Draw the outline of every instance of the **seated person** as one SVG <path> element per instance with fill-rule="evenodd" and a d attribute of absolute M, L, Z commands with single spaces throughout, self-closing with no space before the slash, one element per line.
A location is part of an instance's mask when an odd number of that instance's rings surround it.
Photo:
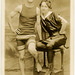
<path fill-rule="evenodd" d="M 67 39 L 65 34 L 65 30 L 67 22 L 66 20 L 58 15 L 57 15 L 49 9 L 51 9 L 51 2 L 48 0 L 44 1 L 46 0 L 43 0 L 40 4 L 41 19 L 41 24 L 42 30 L 43 40 L 42 40 L 39 42 L 37 42 L 37 49 L 40 50 L 41 49 L 42 51 L 45 47 L 47 51 L 48 50 L 47 54 L 49 66 L 50 69 L 52 67 L 53 55 L 53 49 L 59 48 L 60 47 L 64 48 L 63 45 L 64 47 L 66 43 L 66 39 Z"/>

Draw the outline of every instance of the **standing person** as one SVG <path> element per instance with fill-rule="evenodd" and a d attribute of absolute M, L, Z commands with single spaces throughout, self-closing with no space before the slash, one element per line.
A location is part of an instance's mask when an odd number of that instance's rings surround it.
<path fill-rule="evenodd" d="M 50 0 L 45 0 L 41 1 L 40 5 L 41 19 L 41 25 L 43 33 L 42 33 L 45 38 L 44 37 L 42 41 L 37 43 L 37 49 L 42 49 L 47 48 L 48 51 L 47 54 L 49 66 L 49 68 L 52 68 L 53 54 L 53 49 L 60 48 L 58 47 L 64 48 L 63 45 L 65 46 L 66 40 L 67 39 L 65 34 L 65 30 L 67 22 L 66 20 L 58 15 L 57 15 L 53 12 L 50 10 L 52 9 Z"/>
<path fill-rule="evenodd" d="M 17 48 L 19 52 L 19 61 L 20 67 L 22 74 L 23 75 L 25 75 L 24 70 L 24 59 L 25 49 L 25 45 L 27 45 L 28 49 L 28 50 L 32 55 L 35 59 L 36 63 L 36 67 L 38 72 L 42 70 L 42 68 L 40 64 L 39 63 L 38 58 L 38 54 L 36 48 L 36 40 L 35 39 L 36 35 L 35 31 L 35 27 L 38 28 L 36 29 L 40 31 L 38 31 L 39 35 L 38 33 L 39 36 L 41 41 L 42 38 L 41 37 L 40 38 L 41 34 L 40 28 L 41 30 L 40 21 L 40 12 L 38 8 L 34 6 L 33 1 L 34 0 L 26 0 L 25 4 L 20 5 L 16 8 L 14 9 L 16 10 L 12 11 L 9 17 L 9 22 L 8 23 L 12 31 L 17 34 L 16 39 L 17 37 Z M 12 25 L 11 23 L 11 19 L 17 14 L 19 13 L 19 24 L 18 29 L 15 30 Z"/>

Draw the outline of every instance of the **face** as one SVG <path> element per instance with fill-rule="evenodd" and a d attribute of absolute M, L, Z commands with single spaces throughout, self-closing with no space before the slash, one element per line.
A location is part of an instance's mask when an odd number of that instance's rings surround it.
<path fill-rule="evenodd" d="M 31 3 L 34 1 L 32 0 L 26 0 Z"/>
<path fill-rule="evenodd" d="M 41 7 L 41 13 L 46 13 L 49 9 L 49 8 L 46 3 L 47 2 L 42 2 Z"/>

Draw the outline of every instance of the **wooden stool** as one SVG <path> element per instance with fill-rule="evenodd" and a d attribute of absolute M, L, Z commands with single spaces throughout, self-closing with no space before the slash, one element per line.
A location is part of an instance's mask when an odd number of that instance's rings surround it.
<path fill-rule="evenodd" d="M 53 50 L 53 62 L 52 63 L 53 65 L 52 65 L 52 69 L 49 75 L 65 75 L 63 74 L 63 55 L 64 53 L 62 48 L 55 49 Z M 54 71 L 54 57 L 55 57 L 55 53 L 60 52 L 61 53 L 61 69 L 58 70 L 57 71 Z M 37 50 L 40 51 L 44 53 L 43 59 L 44 59 L 44 64 L 43 64 L 43 67 L 46 71 L 47 72 L 48 68 L 46 67 L 46 58 L 45 57 L 46 57 L 46 54 L 45 54 L 47 52 L 47 49 L 45 49 L 43 51 L 42 50 Z M 46 73 L 43 73 L 43 72 L 40 74 L 40 73 L 36 73 L 36 75 L 38 75 L 39 74 L 39 75 L 46 75 Z M 34 65 L 36 65 L 34 64 Z M 35 62 L 34 62 L 35 63 Z M 35 66 L 34 66 L 35 67 Z"/>
<path fill-rule="evenodd" d="M 52 71 L 52 75 L 64 75 L 64 71 L 63 64 L 63 56 L 64 52 L 62 48 L 58 48 L 60 49 L 54 49 L 53 52 L 54 53 L 53 58 L 53 66 Z M 61 56 L 61 69 L 55 71 L 54 68 L 54 61 L 55 53 L 58 53 L 56 52 L 60 52 Z"/>
<path fill-rule="evenodd" d="M 47 49 L 39 50 L 37 51 L 42 51 L 44 54 L 43 58 L 44 60 L 43 68 L 46 68 L 46 72 L 42 72 L 41 74 L 39 73 L 34 72 L 34 75 L 64 75 L 63 72 L 63 55 L 64 53 L 62 48 L 57 48 L 59 49 L 54 49 L 53 52 L 53 60 L 52 65 L 53 63 L 51 72 L 47 73 L 46 62 L 45 63 L 46 59 L 45 56 L 46 58 L 46 54 L 45 54 L 47 51 Z M 55 54 L 56 52 L 60 52 L 61 54 L 61 70 L 60 70 L 56 72 L 54 70 L 54 60 Z M 45 39 L 46 39 L 47 34 L 43 31 L 42 34 L 42 38 Z M 35 65 L 35 61 L 34 64 Z M 34 67 L 35 67 L 36 66 L 34 66 Z"/>

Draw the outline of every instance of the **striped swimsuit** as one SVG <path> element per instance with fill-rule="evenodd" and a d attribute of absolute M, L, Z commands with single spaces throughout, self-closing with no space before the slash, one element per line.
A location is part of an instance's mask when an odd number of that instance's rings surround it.
<path fill-rule="evenodd" d="M 19 18 L 19 29 L 21 30 L 20 33 L 22 35 L 26 35 L 35 34 L 35 28 L 34 30 L 36 19 L 36 9 L 35 8 L 37 7 L 27 8 L 24 4 L 22 7 L 22 11 Z"/>
<path fill-rule="evenodd" d="M 22 6 L 22 10 L 19 17 L 19 27 L 18 28 L 20 29 L 20 33 L 18 34 L 19 36 L 24 35 L 25 36 L 30 35 L 28 36 L 33 35 L 35 35 L 35 31 L 34 27 L 35 29 L 36 16 L 36 7 L 29 8 L 27 7 L 23 4 Z M 21 38 L 21 40 L 17 40 L 17 44 L 18 46 L 25 45 L 27 43 L 31 42 L 35 42 L 35 38 L 34 37 L 30 37 L 30 38 L 22 40 Z"/>

